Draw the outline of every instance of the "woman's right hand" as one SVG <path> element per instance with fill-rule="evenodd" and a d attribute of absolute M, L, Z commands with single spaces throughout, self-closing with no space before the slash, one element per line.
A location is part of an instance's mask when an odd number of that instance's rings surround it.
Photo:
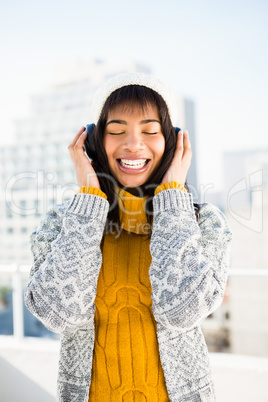
<path fill-rule="evenodd" d="M 101 189 L 100 184 L 95 171 L 90 161 L 84 153 L 83 145 L 87 134 L 83 125 L 74 138 L 72 142 L 68 147 L 69 152 L 74 165 L 74 166 L 79 187 L 86 186 L 92 186 Z"/>

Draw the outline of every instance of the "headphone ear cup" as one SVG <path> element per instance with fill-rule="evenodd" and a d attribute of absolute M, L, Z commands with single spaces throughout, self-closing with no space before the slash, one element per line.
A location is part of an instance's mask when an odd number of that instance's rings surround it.
<path fill-rule="evenodd" d="M 85 150 L 89 158 L 93 160 L 96 160 L 96 156 L 97 158 L 95 143 L 92 134 L 96 126 L 95 124 L 87 124 L 86 127 L 87 136 L 84 142 L 85 148 Z"/>

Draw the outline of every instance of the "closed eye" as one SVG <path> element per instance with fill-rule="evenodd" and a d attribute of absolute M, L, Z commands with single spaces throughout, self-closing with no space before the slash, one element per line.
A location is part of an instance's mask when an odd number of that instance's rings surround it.
<path fill-rule="evenodd" d="M 149 134 L 154 135 L 158 133 L 156 132 L 151 133 L 147 132 L 142 132 L 145 134 Z"/>
<path fill-rule="evenodd" d="M 142 133 L 150 135 L 154 135 L 158 133 L 159 132 L 151 132 L 153 133 L 147 132 L 142 132 Z M 115 133 L 109 132 L 109 134 L 114 135 L 118 135 L 123 134 L 126 132 Z"/>

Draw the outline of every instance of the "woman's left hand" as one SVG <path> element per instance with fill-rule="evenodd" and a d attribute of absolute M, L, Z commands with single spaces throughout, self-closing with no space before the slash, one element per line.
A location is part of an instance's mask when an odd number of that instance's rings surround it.
<path fill-rule="evenodd" d="M 162 179 L 162 183 L 166 183 L 171 181 L 175 181 L 183 185 L 185 184 L 186 178 L 187 173 L 191 163 L 192 153 L 191 146 L 189 138 L 188 131 L 186 130 L 182 131 L 182 130 L 178 133 L 177 140 L 177 144 L 174 156 L 170 166 Z"/>

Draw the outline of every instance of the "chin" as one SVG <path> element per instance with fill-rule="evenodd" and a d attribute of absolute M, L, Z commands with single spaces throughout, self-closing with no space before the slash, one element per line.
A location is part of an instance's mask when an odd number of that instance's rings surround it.
<path fill-rule="evenodd" d="M 143 179 L 143 180 L 140 178 L 141 179 L 130 177 L 125 178 L 119 177 L 117 175 L 115 176 L 114 176 L 119 185 L 123 187 L 134 188 L 141 186 L 146 183 L 147 179 L 148 178 Z"/>
<path fill-rule="evenodd" d="M 135 188 L 143 186 L 146 183 L 144 182 L 136 183 L 130 182 L 132 183 L 128 182 L 119 182 L 119 183 L 122 187 L 131 188 Z"/>

